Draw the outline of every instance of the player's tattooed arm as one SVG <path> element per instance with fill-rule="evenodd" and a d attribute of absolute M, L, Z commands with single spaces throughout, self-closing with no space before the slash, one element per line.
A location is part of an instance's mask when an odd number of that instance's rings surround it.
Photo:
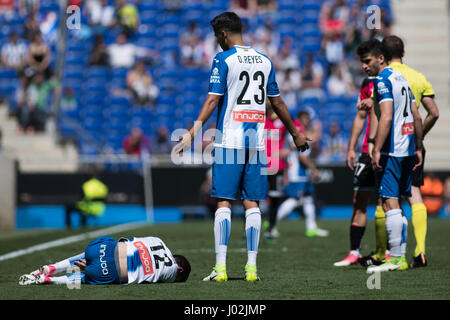
<path fill-rule="evenodd" d="M 301 150 L 299 151 L 304 151 L 309 148 L 308 141 L 313 141 L 302 133 L 300 133 L 294 124 L 284 101 L 279 95 L 275 97 L 269 97 L 270 102 L 274 111 L 278 116 L 284 125 L 292 136 L 294 140 L 295 145 Z"/>

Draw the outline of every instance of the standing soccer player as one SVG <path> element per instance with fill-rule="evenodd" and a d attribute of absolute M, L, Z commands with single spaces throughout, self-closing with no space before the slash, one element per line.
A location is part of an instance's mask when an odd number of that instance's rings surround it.
<path fill-rule="evenodd" d="M 427 115 L 424 120 L 423 125 L 423 138 L 429 132 L 436 122 L 439 116 L 439 111 L 434 99 L 434 90 L 423 74 L 404 64 L 402 60 L 405 53 L 403 41 L 398 36 L 389 36 L 384 38 L 382 43 L 388 59 L 389 59 L 389 66 L 393 69 L 398 71 L 409 81 L 418 108 L 422 104 L 427 111 Z M 416 242 L 416 246 L 413 261 L 410 266 L 413 267 L 425 267 L 428 263 L 425 254 L 425 243 L 427 231 L 427 210 L 423 202 L 420 188 L 423 184 L 424 179 L 423 175 L 424 163 L 413 172 L 411 195 L 408 199 L 411 206 L 412 214 L 412 220 Z M 372 102 L 370 98 L 361 105 L 367 109 L 372 107 Z M 377 237 L 377 243 L 384 241 L 378 238 L 383 234 L 376 233 Z M 422 153 L 424 162 L 425 159 L 425 151 L 424 147 Z"/>
<path fill-rule="evenodd" d="M 356 114 L 353 123 L 346 157 L 347 165 L 354 173 L 354 180 L 353 211 L 351 219 L 350 234 L 350 251 L 346 258 L 333 264 L 337 267 L 344 267 L 354 264 L 361 263 L 361 255 L 360 251 L 362 239 L 367 225 L 367 206 L 371 193 L 375 186 L 375 176 L 371 164 L 371 160 L 368 151 L 368 144 L 375 142 L 369 139 L 369 135 L 370 125 L 367 126 L 362 147 L 362 152 L 356 164 L 356 144 L 366 122 L 370 122 L 370 114 L 371 110 L 359 109 Z M 373 93 L 373 77 L 368 77 L 363 82 L 360 89 L 359 102 L 366 99 L 370 99 Z M 386 238 L 384 238 L 384 244 L 376 247 L 381 249 L 373 255 L 366 257 L 365 261 L 369 261 L 373 264 L 381 264 L 385 258 L 386 244 Z M 381 206 L 377 204 L 375 215 L 375 224 L 380 226 L 375 230 L 385 230 L 385 215 Z M 376 237 L 378 239 L 383 237 Z"/>
<path fill-rule="evenodd" d="M 214 149 L 212 197 L 217 198 L 217 209 L 215 213 L 214 228 L 216 263 L 210 275 L 204 278 L 205 281 L 227 281 L 226 264 L 226 257 L 231 228 L 231 201 L 241 197 L 245 210 L 245 227 L 247 242 L 247 262 L 245 268 L 245 281 L 259 281 L 256 264 L 261 226 L 261 214 L 258 202 L 267 198 L 268 184 L 266 173 L 267 165 L 265 150 L 264 131 L 266 108 L 266 96 L 270 101 L 273 109 L 293 137 L 295 145 L 303 152 L 308 148 L 308 138 L 297 130 L 281 97 L 275 78 L 275 72 L 271 60 L 245 44 L 242 37 L 242 20 L 233 12 L 225 12 L 214 18 L 211 23 L 216 38 L 223 51 L 214 57 L 211 72 L 208 96 L 193 127 L 179 139 L 180 143 L 177 149 L 187 150 L 191 145 L 192 141 L 218 105 L 217 123 Z"/>
<path fill-rule="evenodd" d="M 405 257 L 407 234 L 407 220 L 400 206 L 399 197 L 404 196 L 411 197 L 412 171 L 422 164 L 422 123 L 410 85 L 400 72 L 388 67 L 383 46 L 378 40 L 369 40 L 360 45 L 357 50 L 364 70 L 369 76 L 377 76 L 374 80 L 374 91 L 376 104 L 371 114 L 371 127 L 376 124 L 376 137 L 371 159 L 372 166 L 375 171 L 378 185 L 378 196 L 381 200 L 383 209 L 386 215 L 386 227 L 390 249 L 390 259 L 379 266 L 372 266 L 367 269 L 367 273 L 396 270 L 404 270 L 408 268 Z M 418 161 L 415 165 L 415 156 Z"/>

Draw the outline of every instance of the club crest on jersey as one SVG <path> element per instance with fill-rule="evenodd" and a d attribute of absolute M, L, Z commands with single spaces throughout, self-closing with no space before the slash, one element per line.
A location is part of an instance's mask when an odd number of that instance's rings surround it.
<path fill-rule="evenodd" d="M 143 267 L 144 273 L 144 275 L 148 275 L 154 273 L 153 267 L 150 255 L 144 243 L 140 241 L 136 242 L 132 244 L 138 249 L 140 259 Z"/>
<path fill-rule="evenodd" d="M 217 67 L 215 67 L 212 71 L 212 73 L 210 79 L 210 83 L 220 83 L 220 80 L 219 71 Z"/>
<path fill-rule="evenodd" d="M 264 111 L 253 111 L 246 110 L 242 111 L 233 111 L 233 120 L 236 121 L 240 122 L 261 123 L 265 123 L 265 115 Z"/>
<path fill-rule="evenodd" d="M 378 92 L 380 95 L 388 93 L 389 91 L 388 89 L 383 82 L 379 82 L 377 85 Z"/>

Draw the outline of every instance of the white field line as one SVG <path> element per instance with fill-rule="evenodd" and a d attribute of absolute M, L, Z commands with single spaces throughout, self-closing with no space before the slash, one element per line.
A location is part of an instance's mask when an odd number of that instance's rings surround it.
<path fill-rule="evenodd" d="M 17 250 L 0 256 L 0 261 L 2 261 L 18 257 L 35 252 L 44 250 L 55 247 L 61 246 L 80 241 L 88 239 L 96 238 L 102 236 L 110 234 L 122 232 L 140 227 L 148 223 L 144 223 L 140 222 L 138 223 L 128 223 L 114 226 L 94 231 L 72 236 L 67 237 L 47 242 L 29 247 L 25 249 Z"/>

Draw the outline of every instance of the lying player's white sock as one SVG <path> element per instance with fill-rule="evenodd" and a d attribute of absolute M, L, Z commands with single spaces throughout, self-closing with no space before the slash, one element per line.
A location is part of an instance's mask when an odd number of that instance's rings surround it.
<path fill-rule="evenodd" d="M 289 198 L 285 200 L 280 206 L 277 213 L 277 222 L 281 221 L 283 219 L 293 211 L 298 205 L 298 200 L 294 198 Z"/>
<path fill-rule="evenodd" d="M 315 216 L 315 206 L 313 198 L 310 196 L 305 196 L 303 200 L 303 209 L 305 216 L 306 230 L 313 230 L 317 229 L 317 226 Z"/>
<path fill-rule="evenodd" d="M 49 277 L 51 281 L 51 283 L 60 285 L 75 284 L 80 284 L 84 282 L 84 273 L 74 273 L 63 276 L 53 277 Z"/>
<path fill-rule="evenodd" d="M 261 213 L 259 208 L 252 208 L 245 211 L 245 217 L 246 219 L 245 226 L 247 242 L 248 259 L 247 262 L 250 265 L 255 265 L 258 251 L 259 243 L 259 238 L 261 227 Z"/>
<path fill-rule="evenodd" d="M 228 244 L 231 231 L 231 209 L 226 207 L 222 207 L 217 209 L 215 213 L 214 228 L 215 243 L 216 263 L 225 266 L 226 264 L 226 257 Z"/>
<path fill-rule="evenodd" d="M 85 254 L 84 252 L 79 254 L 63 260 L 50 265 L 55 268 L 55 269 L 53 273 L 54 274 L 62 272 L 68 272 L 66 271 L 74 266 L 74 262 L 80 260 L 78 259 L 83 259 L 85 258 Z"/>
<path fill-rule="evenodd" d="M 396 257 L 405 256 L 406 247 L 407 221 L 403 214 L 402 209 L 393 209 L 386 212 L 386 227 L 390 249 L 391 256 Z"/>

